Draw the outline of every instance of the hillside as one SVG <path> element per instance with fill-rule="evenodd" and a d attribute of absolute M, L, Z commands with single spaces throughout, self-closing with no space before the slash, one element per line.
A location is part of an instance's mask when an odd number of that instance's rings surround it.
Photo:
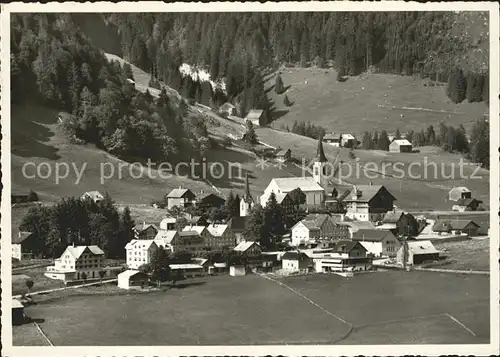
<path fill-rule="evenodd" d="M 273 74 L 267 78 L 266 88 L 274 110 L 270 112 L 275 121 L 271 125 L 276 128 L 291 127 L 295 121 L 310 121 L 315 124 L 323 126 L 327 131 L 361 134 L 366 131 L 382 131 L 395 132 L 398 128 L 402 131 L 422 129 L 432 125 L 437 128 L 440 122 L 456 126 L 463 124 L 468 130 L 476 119 L 488 113 L 488 106 L 483 103 L 469 103 L 465 101 L 455 105 L 446 95 L 446 85 L 428 81 L 415 77 L 385 74 L 365 74 L 348 78 L 345 82 L 336 82 L 336 71 L 332 69 L 306 68 L 282 68 L 280 72 L 285 86 L 289 87 L 285 93 L 277 95 L 273 89 L 275 78 Z M 293 105 L 288 107 L 283 104 L 283 99 L 286 94 Z"/>

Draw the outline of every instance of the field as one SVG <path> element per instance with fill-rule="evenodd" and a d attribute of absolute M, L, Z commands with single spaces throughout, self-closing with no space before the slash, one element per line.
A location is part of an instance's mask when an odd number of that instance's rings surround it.
<path fill-rule="evenodd" d="M 382 272 L 357 276 L 351 280 L 332 275 L 315 275 L 283 279 L 287 286 L 253 275 L 240 278 L 225 276 L 201 278 L 182 288 L 146 294 L 109 295 L 104 299 L 96 295 L 62 297 L 58 299 L 42 301 L 26 309 L 27 315 L 41 322 L 40 326 L 54 345 L 181 345 L 194 344 L 207 345 L 230 344 L 309 344 L 360 343 L 369 344 L 400 343 L 486 343 L 489 339 L 488 278 L 418 272 Z M 22 343 L 21 328 L 14 327 L 14 341 Z M 462 327 L 446 314 L 460 321 L 466 328 Z M 393 306 L 406 306 L 402 310 Z"/>
<path fill-rule="evenodd" d="M 441 243 L 434 242 L 436 249 L 442 251 L 444 255 L 449 256 L 448 260 L 450 263 L 437 267 L 441 269 L 466 270 L 468 269 L 475 270 L 489 271 L 490 267 L 490 239 L 473 239 L 473 240 L 454 242 Z"/>
<path fill-rule="evenodd" d="M 351 77 L 345 82 L 340 83 L 336 81 L 336 71 L 332 69 L 306 68 L 282 68 L 280 72 L 285 86 L 290 86 L 286 93 L 293 106 L 287 108 L 283 103 L 284 94 L 277 95 L 273 89 L 274 75 L 267 77 L 267 88 L 274 107 L 274 127 L 278 128 L 285 124 L 291 128 L 295 121 L 308 121 L 334 132 L 350 132 L 359 135 L 366 131 L 382 131 L 395 132 L 399 127 L 400 131 L 425 129 L 429 125 L 437 127 L 440 122 L 457 126 L 463 123 L 467 130 L 476 119 L 488 113 L 488 106 L 484 103 L 467 103 L 454 104 L 446 97 L 446 85 L 426 86 L 427 81 L 416 77 L 382 74 L 365 74 L 355 77 Z"/>

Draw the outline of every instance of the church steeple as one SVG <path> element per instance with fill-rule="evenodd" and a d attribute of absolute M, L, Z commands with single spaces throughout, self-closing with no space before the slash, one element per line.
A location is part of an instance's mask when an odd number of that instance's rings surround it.
<path fill-rule="evenodd" d="M 318 144 L 316 157 L 316 161 L 319 162 L 326 162 L 328 161 L 325 155 L 322 142 L 322 138 L 321 136 L 318 140 Z"/>
<path fill-rule="evenodd" d="M 249 181 L 248 177 L 248 173 L 247 171 L 245 178 L 245 193 L 244 191 L 243 199 L 247 202 L 253 202 L 253 199 L 250 192 Z"/>
<path fill-rule="evenodd" d="M 248 173 L 246 173 L 245 182 L 245 190 L 243 195 L 240 201 L 240 216 L 243 217 L 248 216 L 250 212 L 254 205 L 254 201 L 251 195 L 250 190 L 249 184 Z"/>

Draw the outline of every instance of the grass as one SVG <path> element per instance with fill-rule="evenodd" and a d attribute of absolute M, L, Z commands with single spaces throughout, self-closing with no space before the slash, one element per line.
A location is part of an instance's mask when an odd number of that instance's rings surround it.
<path fill-rule="evenodd" d="M 40 267 L 36 268 L 31 268 L 31 269 L 22 271 L 22 273 L 12 275 L 12 295 L 16 295 L 25 294 L 29 292 L 26 286 L 26 281 L 29 277 L 34 283 L 33 287 L 30 291 L 33 292 L 51 289 L 56 288 L 60 288 L 65 286 L 63 282 L 59 280 L 51 279 L 45 276 L 46 267 Z"/>
<path fill-rule="evenodd" d="M 441 121 L 457 127 L 463 123 L 467 130 L 477 118 L 488 112 L 488 106 L 483 103 L 467 103 L 454 104 L 446 97 L 446 86 L 424 86 L 425 80 L 408 76 L 381 74 L 363 74 L 357 77 L 350 77 L 346 82 L 340 83 L 336 81 L 336 71 L 332 69 L 304 68 L 287 68 L 280 71 L 285 86 L 291 86 L 286 92 L 279 95 L 273 90 L 269 90 L 269 96 L 273 103 L 277 114 L 273 126 L 289 125 L 290 129 L 295 121 L 307 121 L 324 127 L 330 131 L 360 134 L 366 131 L 384 130 L 395 132 L 398 128 L 403 131 L 411 129 L 419 131 L 429 125 L 437 126 Z M 283 103 L 285 93 L 293 105 L 287 108 Z M 268 90 L 274 83 L 274 76 L 270 75 L 266 86 Z M 402 108 L 428 108 L 434 111 L 427 111 Z"/>
<path fill-rule="evenodd" d="M 98 294 L 63 296 L 51 301 L 49 294 L 47 299 L 25 309 L 28 315 L 42 321 L 41 327 L 55 345 L 203 345 L 284 344 L 327 344 L 336 342 L 374 344 L 395 342 L 430 343 L 483 343 L 489 340 L 489 308 L 488 279 L 483 277 L 468 277 L 418 272 L 407 273 L 396 271 L 361 275 L 350 280 L 334 275 L 313 275 L 284 279 L 284 283 L 323 307 L 318 308 L 302 297 L 277 283 L 254 275 L 239 278 L 224 276 L 200 278 L 182 288 L 150 293 L 146 296 L 135 293 L 114 294 L 112 285 L 106 288 L 110 294 L 104 299 Z M 405 319 L 449 313 L 471 329 L 477 336 L 472 336 L 459 325 L 441 317 L 426 318 L 417 323 L 401 322 L 385 323 L 390 320 Z M 353 332 L 346 338 L 351 327 L 330 314 L 337 315 L 354 326 Z M 237 295 L 226 293 L 237 290 Z M 21 333 L 15 327 L 14 335 Z M 370 327 L 380 323 L 379 327 Z"/>
<path fill-rule="evenodd" d="M 449 263 L 438 267 L 441 269 L 464 270 L 469 270 L 490 271 L 490 257 L 489 253 L 490 249 L 490 239 L 473 239 L 468 241 L 450 242 L 443 243 L 435 242 L 433 243 L 438 250 L 442 251 L 444 255 L 448 256 Z"/>

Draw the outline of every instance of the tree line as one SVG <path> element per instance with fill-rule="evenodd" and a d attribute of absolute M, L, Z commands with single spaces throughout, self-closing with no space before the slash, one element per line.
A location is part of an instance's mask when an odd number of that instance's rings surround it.
<path fill-rule="evenodd" d="M 282 130 L 303 136 L 311 138 L 316 139 L 322 138 L 326 133 L 326 129 L 322 126 L 313 124 L 309 121 L 305 122 L 306 121 L 299 121 L 295 120 L 291 128 L 287 124 L 285 127 L 284 123 L 281 127 Z"/>
<path fill-rule="evenodd" d="M 39 206 L 31 208 L 23 219 L 19 228 L 23 231 L 33 232 L 35 239 L 33 250 L 34 255 L 54 258 L 58 257 L 68 245 L 97 245 L 105 252 L 107 257 L 114 258 L 125 258 L 125 246 L 134 236 L 133 230 L 134 224 L 130 214 L 130 210 L 127 206 L 120 215 L 110 196 L 106 193 L 104 199 L 96 204 L 90 197 L 84 200 L 72 197 L 64 199 L 52 206 Z"/>

